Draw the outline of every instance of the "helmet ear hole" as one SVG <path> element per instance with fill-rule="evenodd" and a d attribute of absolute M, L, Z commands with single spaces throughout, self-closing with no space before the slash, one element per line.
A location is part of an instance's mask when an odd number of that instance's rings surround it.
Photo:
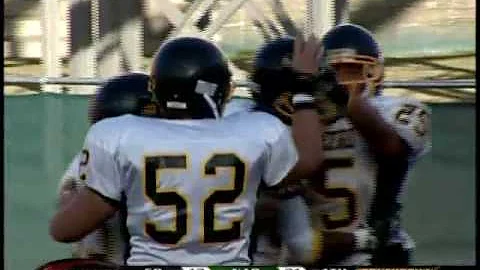
<path fill-rule="evenodd" d="M 367 64 L 365 65 L 364 66 L 364 75 L 367 80 L 377 80 L 381 75 L 381 67 L 377 65 L 373 64 Z"/>
<path fill-rule="evenodd" d="M 369 79 L 373 78 L 374 76 L 371 72 L 367 72 L 366 77 Z"/>

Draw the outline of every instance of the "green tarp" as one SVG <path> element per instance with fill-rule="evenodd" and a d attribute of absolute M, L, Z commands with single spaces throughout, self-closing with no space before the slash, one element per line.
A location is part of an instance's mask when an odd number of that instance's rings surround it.
<path fill-rule="evenodd" d="M 9 96 L 4 98 L 5 132 L 4 174 L 5 184 L 5 269 L 32 269 L 44 262 L 55 259 L 66 258 L 69 254 L 68 245 L 54 243 L 50 238 L 48 232 L 48 222 L 53 213 L 56 202 L 55 195 L 59 178 L 75 153 L 80 149 L 88 126 L 86 113 L 87 107 L 87 98 L 83 96 L 43 94 L 30 96 Z M 433 118 L 433 151 L 422 159 L 411 175 L 409 192 L 406 198 L 405 219 L 406 226 L 417 242 L 416 263 L 421 264 L 473 264 L 475 258 L 475 104 L 432 104 Z"/>

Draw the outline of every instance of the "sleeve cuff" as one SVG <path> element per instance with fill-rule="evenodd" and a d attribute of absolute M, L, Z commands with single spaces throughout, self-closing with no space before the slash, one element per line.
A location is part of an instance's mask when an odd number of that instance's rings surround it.
<path fill-rule="evenodd" d="M 110 205 L 116 208 L 120 208 L 121 204 L 121 201 L 107 196 L 103 194 L 94 188 L 89 186 L 87 186 L 88 189 L 97 195 Z"/>

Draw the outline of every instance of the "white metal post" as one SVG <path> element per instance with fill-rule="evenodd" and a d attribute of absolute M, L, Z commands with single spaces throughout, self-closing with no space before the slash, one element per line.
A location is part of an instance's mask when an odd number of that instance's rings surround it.
<path fill-rule="evenodd" d="M 135 0 L 122 0 L 124 7 L 122 10 L 123 18 L 125 18 L 125 22 L 121 27 L 119 32 L 120 38 L 120 49 L 122 53 L 121 58 L 121 64 L 123 67 L 123 71 L 134 72 L 141 72 L 143 69 L 143 53 L 144 31 L 142 14 L 143 8 L 143 1 Z"/>
<path fill-rule="evenodd" d="M 52 97 L 42 97 L 47 99 L 44 104 L 45 122 L 44 131 L 44 152 L 43 150 L 46 172 L 48 181 L 55 181 L 58 176 L 56 170 L 61 167 L 63 162 L 61 152 L 64 143 L 62 135 L 63 117 L 63 103 L 57 99 Z M 59 50 L 61 48 L 59 31 L 60 18 L 59 5 L 57 0 L 43 0 L 43 16 L 42 49 L 46 76 L 61 77 L 61 60 Z M 61 85 L 42 85 L 43 92 L 57 93 L 61 92 Z M 61 138 L 59 141 L 57 136 L 52 136 L 51 134 L 57 134 Z"/>
<path fill-rule="evenodd" d="M 42 35 L 42 40 L 43 64 L 45 68 L 45 75 L 51 77 L 61 77 L 61 60 L 59 50 L 61 48 L 59 31 L 57 26 L 60 22 L 59 6 L 56 0 L 43 0 L 43 17 L 42 24 L 43 28 Z M 48 85 L 44 85 L 43 91 L 56 93 L 61 92 L 60 86 Z"/>
<path fill-rule="evenodd" d="M 92 25 L 95 51 L 96 65 L 96 75 L 103 78 L 106 78 L 111 76 L 120 74 L 122 72 L 120 47 L 119 30 L 117 17 L 121 17 L 121 11 L 117 10 L 117 5 L 116 1 L 102 0 L 94 0 L 92 4 Z"/>
<path fill-rule="evenodd" d="M 217 19 L 210 25 L 206 31 L 205 30 L 204 36 L 209 39 L 220 30 L 224 23 L 234 15 L 242 6 L 247 0 L 234 0 L 226 4 L 227 5 L 218 12 L 218 19 Z"/>
<path fill-rule="evenodd" d="M 194 33 L 190 33 L 188 30 L 198 18 L 216 2 L 216 0 L 196 0 L 191 4 L 189 8 L 184 14 L 184 18 L 169 35 L 168 38 L 172 38 L 177 36 L 182 35 L 187 32 L 190 34 L 196 34 L 197 30 L 194 30 Z"/>
<path fill-rule="evenodd" d="M 343 23 L 348 23 L 349 21 L 349 0 L 335 0 L 335 24 L 337 25 Z"/>
<path fill-rule="evenodd" d="M 303 33 L 304 37 L 306 37 L 310 36 L 313 32 L 313 23 L 314 25 L 313 18 L 313 1 L 315 0 L 306 0 L 305 4 L 306 4 L 305 14 L 304 21 Z"/>
<path fill-rule="evenodd" d="M 265 27 L 266 34 L 270 37 L 275 37 L 275 36 L 272 30 L 269 26 L 269 22 L 273 23 L 276 28 L 280 33 L 281 35 L 285 35 L 287 34 L 285 30 L 282 26 L 281 28 L 275 20 L 270 21 L 268 17 L 266 16 L 264 12 L 254 1 L 250 0 L 245 5 L 246 14 L 250 19 L 251 21 L 258 20 L 258 22 L 262 24 L 261 25 Z"/>
<path fill-rule="evenodd" d="M 321 38 L 325 32 L 329 30 L 334 25 L 335 21 L 335 0 L 306 0 L 306 6 L 307 4 L 304 26 L 304 33 L 306 37 L 313 33 L 316 37 Z"/>

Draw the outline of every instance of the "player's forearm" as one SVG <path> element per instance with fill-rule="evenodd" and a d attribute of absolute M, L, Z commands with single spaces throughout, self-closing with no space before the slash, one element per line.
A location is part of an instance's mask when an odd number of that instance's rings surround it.
<path fill-rule="evenodd" d="M 79 227 L 72 223 L 70 217 L 69 219 L 70 212 L 67 205 L 63 205 L 59 211 L 55 215 L 52 219 L 50 223 L 50 229 L 49 227 L 50 234 L 53 239 L 58 242 L 65 243 L 70 243 L 75 242 L 81 240 L 84 236 L 88 234 L 89 230 L 79 230 Z"/>
<path fill-rule="evenodd" d="M 306 264 L 328 265 L 340 261 L 356 252 L 369 252 L 374 248 L 375 242 L 375 237 L 368 233 L 365 233 L 365 229 L 359 229 L 353 233 L 349 232 L 330 231 L 318 230 L 313 232 L 313 234 L 307 234 L 312 236 L 311 238 L 307 237 L 300 237 L 307 235 L 305 230 L 297 233 L 300 236 L 290 239 L 288 247 L 292 254 L 294 260 L 299 263 Z M 358 237 L 359 233 L 363 237 Z"/>
<path fill-rule="evenodd" d="M 299 159 L 297 163 L 298 170 L 301 178 L 307 178 L 313 175 L 322 165 L 324 159 L 322 139 L 323 133 L 325 128 L 321 122 L 317 111 L 313 109 L 303 109 L 294 113 L 292 117 L 292 134 L 298 151 Z"/>
<path fill-rule="evenodd" d="M 328 231 L 323 231 L 322 234 L 323 248 L 316 261 L 316 264 L 325 265 L 331 264 L 340 261 L 356 252 L 369 252 L 376 246 L 376 237 L 367 229 L 358 229 L 352 232 Z"/>
<path fill-rule="evenodd" d="M 406 146 L 400 137 L 390 125 L 382 118 L 374 107 L 370 103 L 366 97 L 360 96 L 355 97 L 350 97 L 348 105 L 348 115 L 355 128 L 367 142 L 373 152 L 377 155 L 385 157 L 400 156 L 406 154 Z"/>
<path fill-rule="evenodd" d="M 58 196 L 59 197 L 58 206 L 59 208 L 68 203 L 71 199 L 74 193 L 76 192 L 77 188 L 77 184 L 75 179 L 71 178 L 65 179 L 65 178 L 60 182 Z"/>
<path fill-rule="evenodd" d="M 355 250 L 355 243 L 353 235 L 354 234 L 342 232 L 328 231 L 330 232 L 324 231 L 323 234 L 323 247 L 322 252 L 317 258 L 316 263 L 321 265 L 328 264 L 332 262 L 339 261 L 347 256 L 352 254 Z"/>
<path fill-rule="evenodd" d="M 86 188 L 81 188 L 80 191 L 72 196 L 71 200 L 60 208 L 50 222 L 50 234 L 55 241 L 66 243 L 76 242 L 95 230 L 99 225 L 110 217 L 117 209 L 106 202 L 93 192 Z"/>
<path fill-rule="evenodd" d="M 317 111 L 313 94 L 321 80 L 318 76 L 318 60 L 321 54 L 319 41 L 314 36 L 310 36 L 307 42 L 304 42 L 303 36 L 298 36 L 295 41 L 292 62 L 292 82 L 291 86 L 294 94 L 292 97 L 292 103 L 294 111 L 292 118 L 293 137 L 299 154 L 298 171 L 305 173 L 298 175 L 301 178 L 308 178 L 315 175 L 320 168 L 323 162 L 323 149 L 322 140 L 324 129 L 323 125 Z"/>

